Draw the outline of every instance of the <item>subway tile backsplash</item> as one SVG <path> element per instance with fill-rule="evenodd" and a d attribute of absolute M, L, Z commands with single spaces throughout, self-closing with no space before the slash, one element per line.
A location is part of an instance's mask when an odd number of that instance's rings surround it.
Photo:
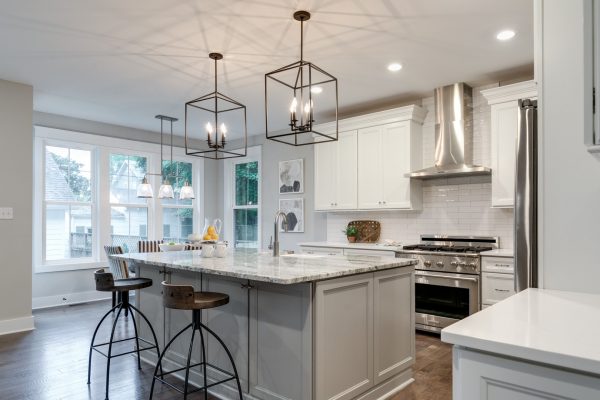
<path fill-rule="evenodd" d="M 479 236 L 500 236 L 500 247 L 513 248 L 513 208 L 503 209 L 491 208 L 491 176 L 477 176 L 475 177 L 462 177 L 442 178 L 423 181 L 423 208 L 418 211 L 373 211 L 338 213 L 327 213 L 327 241 L 344 241 L 345 237 L 342 231 L 349 221 L 360 219 L 372 219 L 381 222 L 381 235 L 380 240 L 391 239 L 407 244 L 420 242 L 420 234 L 474 235 Z M 490 167 L 491 156 L 490 117 L 490 108 L 479 91 L 499 85 L 496 84 L 473 88 L 473 163 Z M 433 164 L 434 142 L 434 106 L 433 97 L 424 99 L 421 105 L 429 110 L 423 126 L 423 158 L 425 167 Z"/>

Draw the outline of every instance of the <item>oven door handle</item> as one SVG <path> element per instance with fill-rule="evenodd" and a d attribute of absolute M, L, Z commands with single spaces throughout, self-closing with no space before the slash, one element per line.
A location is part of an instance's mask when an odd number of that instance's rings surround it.
<path fill-rule="evenodd" d="M 461 280 L 474 282 L 478 282 L 479 279 L 474 277 L 454 277 L 456 276 L 451 277 L 443 275 L 433 274 L 429 273 L 415 272 L 415 276 L 416 275 L 424 277 L 440 278 L 452 280 Z"/>

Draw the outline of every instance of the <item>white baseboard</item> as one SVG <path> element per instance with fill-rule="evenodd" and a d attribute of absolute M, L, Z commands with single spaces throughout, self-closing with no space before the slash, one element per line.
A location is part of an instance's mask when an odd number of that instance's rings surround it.
<path fill-rule="evenodd" d="M 111 293 L 94 291 L 87 291 L 85 292 L 78 292 L 59 295 L 39 297 L 34 297 L 32 300 L 32 307 L 34 310 L 54 307 L 99 301 L 111 299 Z"/>
<path fill-rule="evenodd" d="M 34 328 L 34 316 L 27 316 L 27 317 L 5 320 L 0 320 L 0 335 L 33 330 Z"/>

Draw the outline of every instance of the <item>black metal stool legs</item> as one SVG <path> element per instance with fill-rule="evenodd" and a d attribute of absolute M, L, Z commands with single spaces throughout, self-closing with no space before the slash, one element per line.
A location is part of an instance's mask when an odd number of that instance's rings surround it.
<path fill-rule="evenodd" d="M 158 380 L 172 388 L 183 394 L 185 400 L 189 394 L 202 390 L 204 391 L 204 399 L 208 400 L 208 388 L 235 379 L 240 400 L 244 400 L 238 373 L 232 355 L 220 337 L 213 331 L 205 325 L 201 323 L 201 317 L 200 310 L 193 310 L 193 322 L 177 333 L 169 342 L 165 347 L 159 358 L 159 362 L 155 369 L 153 381 L 151 385 L 150 395 L 149 399 L 152 400 L 155 383 Z M 187 358 L 185 367 L 175 369 L 167 372 L 163 372 L 161 376 L 157 375 L 159 366 L 169 348 L 176 339 L 190 328 L 192 328 L 192 334 Z M 202 331 L 203 329 L 215 338 L 225 350 L 233 369 L 233 373 L 229 372 L 206 362 L 206 352 L 205 339 Z M 203 370 L 203 387 L 196 388 L 190 391 L 189 388 L 189 375 L 190 369 L 197 366 L 202 366 Z M 185 369 L 185 376 L 183 390 L 164 380 L 164 375 L 168 375 Z M 194 339 L 196 332 L 200 335 L 202 354 L 202 362 L 191 365 L 191 361 Z M 228 376 L 228 378 L 215 382 L 209 384 L 207 376 L 207 366 L 219 371 Z"/>
<path fill-rule="evenodd" d="M 95 329 L 90 346 L 90 350 L 88 362 L 88 385 L 91 381 L 91 370 L 92 352 L 96 351 L 107 358 L 106 373 L 106 390 L 105 399 L 109 398 L 110 371 L 111 359 L 117 357 L 133 353 L 137 353 L 138 368 L 141 368 L 141 362 L 140 351 L 155 349 L 158 357 L 160 354 L 157 337 L 152 326 L 146 317 L 135 307 L 129 303 L 129 293 L 123 290 L 119 297 L 120 302 L 103 316 Z M 118 322 L 122 314 L 128 314 L 130 310 L 134 329 L 134 336 L 122 339 L 115 340 L 115 333 Z M 113 322 L 109 341 L 104 343 L 95 344 L 95 340 L 99 329 L 108 316 L 117 309 L 117 313 Z M 154 341 L 153 343 L 143 338 L 139 337 L 137 322 L 134 315 L 134 311 L 145 320 L 149 327 L 153 336 Z M 113 344 L 126 341 L 135 339 L 135 349 L 131 351 L 127 351 L 113 355 Z M 99 348 L 103 346 L 108 346 L 108 352 L 104 353 Z M 141 348 L 140 341 L 149 345 L 149 346 Z M 159 360 L 156 368 L 160 367 L 162 376 L 162 367 Z"/>

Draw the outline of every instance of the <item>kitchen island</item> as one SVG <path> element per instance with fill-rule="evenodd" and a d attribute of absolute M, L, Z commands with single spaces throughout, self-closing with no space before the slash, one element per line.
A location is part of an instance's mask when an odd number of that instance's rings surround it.
<path fill-rule="evenodd" d="M 202 320 L 222 338 L 232 353 L 239 372 L 245 399 L 340 399 L 375 399 L 386 398 L 412 382 L 412 367 L 415 355 L 414 332 L 414 259 L 361 256 L 283 255 L 279 257 L 253 251 L 236 251 L 224 258 L 202 258 L 199 251 L 161 253 L 132 253 L 119 256 L 134 265 L 139 276 L 153 278 L 154 286 L 137 292 L 136 303 L 151 321 L 157 333 L 161 347 L 175 334 L 191 321 L 191 312 L 163 308 L 160 282 L 166 280 L 176 284 L 188 284 L 199 290 L 222 292 L 230 295 L 230 302 L 225 306 L 205 311 Z M 184 338 L 173 345 L 164 365 L 169 370 L 183 365 L 188 343 Z M 226 370 L 231 369 L 223 351 L 212 338 L 208 338 L 207 354 L 212 363 Z M 219 397 L 231 399 L 238 398 L 233 386 L 218 385 L 210 392 Z M 215 381 L 224 376 L 217 370 L 211 368 L 207 374 L 209 381 Z M 202 383 L 201 369 L 191 372 L 191 382 Z M 148 355 L 146 361 L 156 363 L 156 356 Z M 196 363 L 201 354 L 199 347 L 194 353 Z"/>

